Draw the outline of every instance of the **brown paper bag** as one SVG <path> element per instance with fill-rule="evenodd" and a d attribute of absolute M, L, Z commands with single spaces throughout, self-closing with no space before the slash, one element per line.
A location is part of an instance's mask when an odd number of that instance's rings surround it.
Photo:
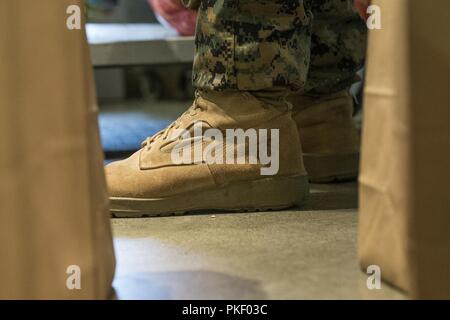
<path fill-rule="evenodd" d="M 84 30 L 70 30 L 66 27 L 67 7 L 76 4 L 84 11 L 82 1 L 71 0 L 0 0 L 0 242 L 0 299 L 104 299 L 111 296 L 111 286 L 114 270 L 114 257 L 107 205 L 102 158 L 97 125 L 97 115 L 89 56 L 85 38 Z"/>
<path fill-rule="evenodd" d="M 379 265 L 383 279 L 405 290 L 414 298 L 450 298 L 450 86 L 450 29 L 448 25 L 450 18 L 450 0 L 423 1 L 419 0 L 376 0 L 372 2 L 381 7 L 382 30 L 371 30 L 369 40 L 360 184 L 359 255 L 362 267 L 366 268 L 370 265 Z"/>

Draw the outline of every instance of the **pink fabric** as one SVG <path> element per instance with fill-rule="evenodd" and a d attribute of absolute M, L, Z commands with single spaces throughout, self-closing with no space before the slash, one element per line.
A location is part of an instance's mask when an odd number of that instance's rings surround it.
<path fill-rule="evenodd" d="M 148 0 L 155 13 L 165 20 L 168 24 L 178 31 L 180 35 L 185 36 L 191 36 L 195 34 L 196 21 L 197 15 L 197 11 L 190 10 L 184 7 L 179 0 Z"/>
<path fill-rule="evenodd" d="M 368 6 L 370 5 L 371 1 L 372 0 L 355 0 L 354 5 L 354 6 L 356 10 L 360 15 L 362 19 L 366 20 L 370 17 L 369 16 L 367 13 Z"/>

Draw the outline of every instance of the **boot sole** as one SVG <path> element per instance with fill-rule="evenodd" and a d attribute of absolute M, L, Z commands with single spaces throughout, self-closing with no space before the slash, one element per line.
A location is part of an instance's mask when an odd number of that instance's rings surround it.
<path fill-rule="evenodd" d="M 349 181 L 357 178 L 359 169 L 359 153 L 350 153 L 348 154 L 332 154 L 328 155 L 312 154 L 304 154 L 303 157 L 305 168 L 308 173 L 310 182 L 317 183 L 325 183 Z"/>
<path fill-rule="evenodd" d="M 302 204 L 306 199 L 309 193 L 309 185 L 307 175 L 297 175 L 299 176 L 268 178 L 235 184 L 231 184 L 223 187 L 192 192 L 164 198 L 154 198 L 150 199 L 140 198 L 132 198 L 110 197 L 110 209 L 112 216 L 117 218 L 144 217 L 153 217 L 177 215 L 183 215 L 187 213 L 209 210 L 231 212 L 244 212 L 265 211 L 285 209 Z"/>

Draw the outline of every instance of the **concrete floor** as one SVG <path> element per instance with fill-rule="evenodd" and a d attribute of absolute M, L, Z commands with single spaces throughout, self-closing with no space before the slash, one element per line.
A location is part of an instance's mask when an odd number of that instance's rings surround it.
<path fill-rule="evenodd" d="M 132 219 L 114 219 L 113 226 L 118 264 L 114 285 L 119 299 L 404 299 L 403 294 L 383 284 L 381 290 L 368 290 L 366 286 L 367 275 L 358 268 L 356 252 L 357 222 L 357 203 L 356 182 L 332 185 L 313 185 L 311 197 L 304 207 L 288 211 L 244 214 L 209 214 L 162 218 Z"/>

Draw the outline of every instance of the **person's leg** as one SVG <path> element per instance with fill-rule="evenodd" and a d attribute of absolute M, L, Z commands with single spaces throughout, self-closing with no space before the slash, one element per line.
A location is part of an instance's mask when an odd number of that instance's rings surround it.
<path fill-rule="evenodd" d="M 356 73 L 364 64 L 366 49 L 367 28 L 364 22 L 353 9 L 353 0 L 313 0 L 311 4 L 314 17 L 313 30 L 311 44 L 311 63 L 306 86 L 304 91 L 310 94 L 315 94 L 322 95 L 335 93 L 347 89 L 358 80 Z"/>
<path fill-rule="evenodd" d="M 311 2 L 311 7 L 314 17 L 311 50 L 311 62 L 306 85 L 300 94 L 293 95 L 290 99 L 294 106 L 293 115 L 297 123 L 303 146 L 305 165 L 311 180 L 318 182 L 326 182 L 357 177 L 358 170 L 359 146 L 359 136 L 352 119 L 353 107 L 353 100 L 348 91 L 351 85 L 358 80 L 356 71 L 361 68 L 364 62 L 367 29 L 363 20 L 353 10 L 353 0 L 316 0 Z"/>
<path fill-rule="evenodd" d="M 220 209 L 241 211 L 285 208 L 302 202 L 309 190 L 300 148 L 292 148 L 292 144 L 300 146 L 296 124 L 293 120 L 289 104 L 285 98 L 290 92 L 301 89 L 305 83 L 309 64 L 311 17 L 302 0 L 283 1 L 265 0 L 204 0 L 199 8 L 194 69 L 194 83 L 198 90 L 198 95 L 192 107 L 167 129 L 146 141 L 142 149 L 130 158 L 107 166 L 106 170 L 112 209 L 116 216 L 164 215 L 202 209 Z M 178 141 L 172 136 L 176 128 L 188 130 L 195 137 L 204 137 L 206 129 L 214 129 L 217 134 L 228 134 L 230 129 L 243 129 L 247 134 L 242 142 L 220 143 L 219 151 L 236 151 L 237 144 L 247 151 L 243 164 L 232 163 L 237 159 L 233 154 L 231 163 L 221 155 L 212 164 L 204 161 L 179 165 L 174 163 L 172 156 Z M 270 148 L 271 164 L 263 163 L 262 154 L 266 148 Z M 249 152 L 253 145 L 260 153 L 251 155 L 258 161 L 251 163 Z M 193 124 L 201 122 L 204 129 L 199 132 L 193 129 Z M 269 139 L 264 139 L 262 132 L 267 132 Z M 211 146 L 210 142 L 203 140 L 203 145 Z M 269 165 L 275 170 L 267 173 Z"/>
<path fill-rule="evenodd" d="M 197 25 L 196 44 L 196 51 L 194 63 L 194 84 L 198 89 L 218 91 L 236 90 L 258 92 L 264 91 L 277 92 L 285 96 L 290 91 L 296 91 L 304 86 L 308 71 L 310 55 L 311 17 L 305 9 L 303 0 L 294 0 L 290 1 L 280 0 L 210 0 L 203 1 L 199 9 L 199 17 Z"/>

